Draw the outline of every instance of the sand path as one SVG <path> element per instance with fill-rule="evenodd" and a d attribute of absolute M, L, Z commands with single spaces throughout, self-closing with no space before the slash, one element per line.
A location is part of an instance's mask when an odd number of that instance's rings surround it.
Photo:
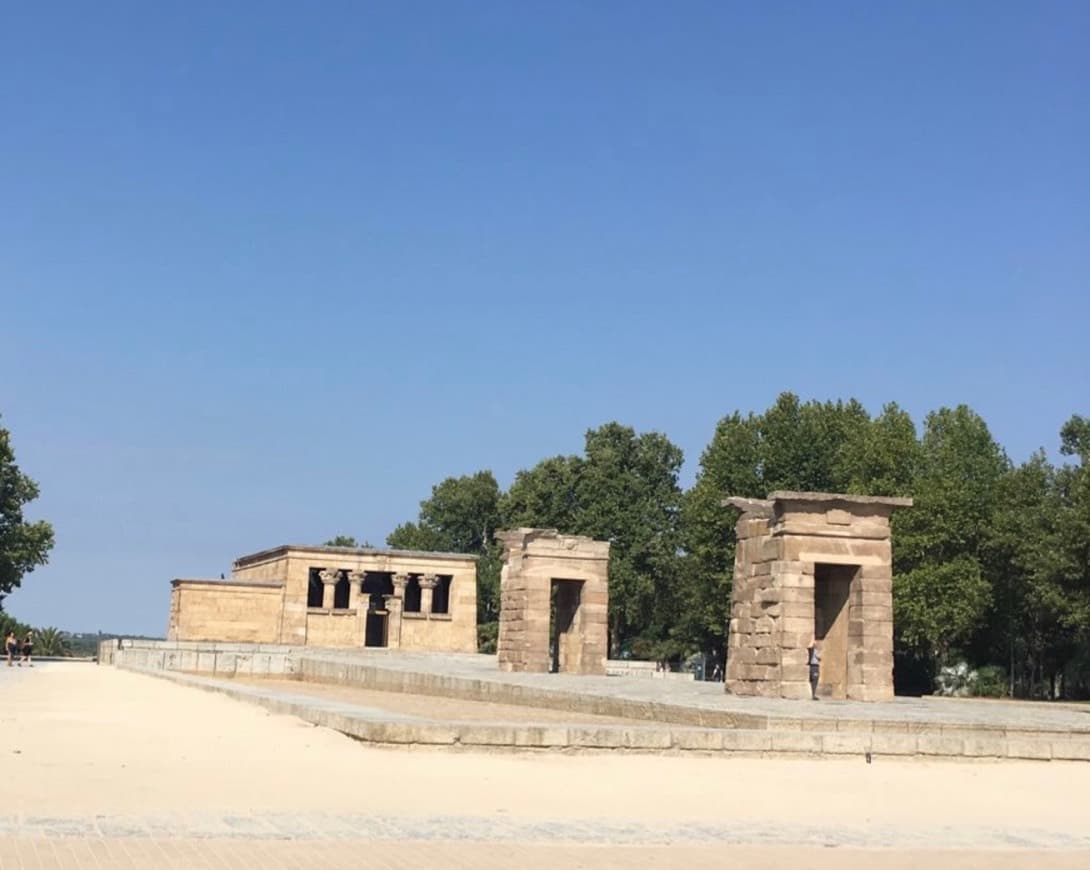
<path fill-rule="evenodd" d="M 444 840 L 460 840 L 448 856 L 464 854 L 468 866 L 489 867 L 490 848 L 500 857 L 527 843 L 523 866 L 534 866 L 533 854 L 546 854 L 551 867 L 563 849 L 587 855 L 585 866 L 640 866 L 632 854 L 651 856 L 668 844 L 678 866 L 720 866 L 725 852 L 756 855 L 748 866 L 828 866 L 822 850 L 836 849 L 839 866 L 901 866 L 918 849 L 945 849 L 943 866 L 1090 866 L 1090 765 L 1077 763 L 766 760 L 625 755 L 526 755 L 381 749 L 220 696 L 144 676 L 91 665 L 46 663 L 32 670 L 6 669 L 0 675 L 0 773 L 20 800 L 0 813 L 0 854 L 36 843 L 52 843 L 38 866 L 96 866 L 66 863 L 65 850 L 95 842 L 104 851 L 97 866 L 138 866 L 140 862 L 110 864 L 109 849 L 121 848 L 120 862 L 158 842 L 166 852 L 190 842 L 193 849 L 257 847 L 289 851 L 308 841 L 327 849 L 369 841 L 378 854 L 409 855 L 393 845 L 416 840 L 422 857 Z M 339 866 L 328 854 L 323 866 Z"/>

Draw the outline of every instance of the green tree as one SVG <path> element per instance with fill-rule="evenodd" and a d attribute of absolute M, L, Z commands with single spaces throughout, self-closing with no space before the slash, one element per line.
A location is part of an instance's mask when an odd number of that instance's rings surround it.
<path fill-rule="evenodd" d="M 584 460 L 577 456 L 556 456 L 544 460 L 530 469 L 517 472 L 514 482 L 504 495 L 501 504 L 501 511 L 504 528 L 526 527 L 552 528 L 571 533 L 579 523 L 578 483 Z"/>
<path fill-rule="evenodd" d="M 6 596 L 21 585 L 23 577 L 36 567 L 46 564 L 49 552 L 54 544 L 54 533 L 51 525 L 45 521 L 29 522 L 24 517 L 22 508 L 39 496 L 38 485 L 17 467 L 8 429 L 0 428 L 0 609 Z"/>
<path fill-rule="evenodd" d="M 56 627 L 47 627 L 35 631 L 35 654 L 43 656 L 65 656 L 70 654 L 68 636 Z"/>
<path fill-rule="evenodd" d="M 943 664 L 954 649 L 966 645 L 988 615 L 993 595 L 991 579 L 985 573 L 982 560 L 1000 481 L 1010 466 L 1006 456 L 991 435 L 984 420 L 965 405 L 953 409 L 943 408 L 927 416 L 920 447 L 918 472 L 913 486 L 914 508 L 894 515 L 894 602 L 896 631 L 902 644 Z"/>
<path fill-rule="evenodd" d="M 1041 450 L 1027 462 L 1006 474 L 999 484 L 987 547 L 987 564 L 994 580 L 996 611 L 985 640 L 985 654 L 1007 665 L 1012 693 L 1037 695 L 1044 684 L 1055 687 L 1056 678 L 1077 653 L 1084 630 L 1086 596 L 1081 587 L 1080 569 L 1064 542 L 1065 520 L 1069 512 L 1058 473 Z"/>
<path fill-rule="evenodd" d="M 6 638 L 9 633 L 14 631 L 17 637 L 22 639 L 31 627 L 19 621 L 9 614 L 5 612 L 0 611 L 0 639 Z"/>
<path fill-rule="evenodd" d="M 717 655 L 724 651 L 729 618 L 731 586 L 736 542 L 735 533 L 736 513 L 722 504 L 726 496 L 764 497 L 761 459 L 760 420 L 752 415 L 745 417 L 736 412 L 718 422 L 714 436 L 700 458 L 700 468 L 693 487 L 684 494 L 680 531 L 684 552 L 680 582 L 681 599 L 687 604 L 680 614 L 680 632 L 696 648 Z"/>
<path fill-rule="evenodd" d="M 389 546 L 416 549 L 432 549 L 460 553 L 481 553 L 492 540 L 497 525 L 500 490 L 492 472 L 485 470 L 469 476 L 447 478 L 433 488 L 431 496 L 421 502 L 418 520 L 398 526 L 387 538 Z"/>
<path fill-rule="evenodd" d="M 920 460 L 920 446 L 915 427 L 910 415 L 894 403 L 889 403 L 868 425 L 852 429 L 838 454 L 836 480 L 844 486 L 844 492 L 863 495 L 902 496 L 911 495 Z"/>
<path fill-rule="evenodd" d="M 371 549 L 371 544 L 367 542 L 357 542 L 353 536 L 341 535 L 337 535 L 332 538 L 324 542 L 323 546 L 352 548 Z"/>
<path fill-rule="evenodd" d="M 803 404 L 793 393 L 782 393 L 772 407 L 757 419 L 759 435 L 759 473 L 763 494 L 777 490 L 844 492 L 849 484 L 843 471 L 846 465 L 845 452 L 851 444 L 859 442 L 870 422 L 869 416 L 860 403 L 855 400 L 822 403 L 814 401 Z"/>
<path fill-rule="evenodd" d="M 586 432 L 584 456 L 553 457 L 526 471 L 520 472 L 503 500 L 501 508 L 504 527 L 543 527 L 610 541 L 610 645 L 614 655 L 637 639 L 661 645 L 670 639 L 670 631 L 676 625 L 679 539 L 678 530 L 681 494 L 678 478 L 683 459 L 682 451 L 658 432 L 637 434 L 632 428 L 613 422 Z"/>
<path fill-rule="evenodd" d="M 387 544 L 393 548 L 472 554 L 477 555 L 478 609 L 478 638 L 480 651 L 487 652 L 494 649 L 499 606 L 499 578 L 501 563 L 499 548 L 494 539 L 499 521 L 500 490 L 492 472 L 486 470 L 467 476 L 448 478 L 433 487 L 431 496 L 420 503 L 418 520 L 397 526 L 387 537 Z"/>

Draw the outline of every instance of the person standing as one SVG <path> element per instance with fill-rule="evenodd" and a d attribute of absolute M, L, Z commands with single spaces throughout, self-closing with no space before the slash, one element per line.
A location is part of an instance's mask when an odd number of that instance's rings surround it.
<path fill-rule="evenodd" d="M 808 647 L 809 680 L 812 696 L 812 700 L 818 700 L 817 690 L 820 674 L 821 652 L 818 639 L 812 637 Z"/>
<path fill-rule="evenodd" d="M 26 662 L 29 667 L 33 667 L 31 658 L 33 649 L 33 645 L 34 639 L 32 630 L 28 630 L 22 645 L 23 662 Z"/>
<path fill-rule="evenodd" d="M 7 659 L 8 667 L 12 666 L 14 660 L 18 653 L 18 642 L 14 630 L 9 632 L 5 644 Z"/>

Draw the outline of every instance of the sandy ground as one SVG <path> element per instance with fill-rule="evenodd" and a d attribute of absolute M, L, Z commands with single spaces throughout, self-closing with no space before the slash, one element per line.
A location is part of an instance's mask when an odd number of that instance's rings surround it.
<path fill-rule="evenodd" d="M 254 839 L 343 841 L 355 837 L 390 841 L 462 839 L 459 849 L 481 852 L 466 865 L 488 867 L 488 843 L 536 843 L 587 851 L 586 867 L 610 866 L 637 843 L 675 843 L 679 866 L 705 866 L 698 854 L 747 849 L 746 866 L 825 867 L 822 848 L 838 852 L 837 867 L 907 866 L 912 850 L 946 849 L 941 866 L 1090 866 L 1090 833 L 1090 763 L 832 761 L 733 759 L 622 755 L 514 755 L 371 748 L 329 731 L 219 696 L 149 677 L 91 665 L 46 663 L 31 671 L 5 668 L 0 673 L 0 773 L 19 801 L 0 816 L 0 839 L 25 845 L 34 838 L 117 837 L 135 842 L 228 836 Z M 871 852 L 858 847 L 892 847 L 893 851 Z"/>
<path fill-rule="evenodd" d="M 309 682 L 299 680 L 266 678 L 262 679 L 233 679 L 223 681 L 229 684 L 239 683 L 268 688 L 284 692 L 346 702 L 357 705 L 432 720 L 467 722 L 471 721 L 512 723 L 521 722 L 605 725 L 609 724 L 646 725 L 645 721 L 619 718 L 555 710 L 440 697 L 389 692 Z"/>

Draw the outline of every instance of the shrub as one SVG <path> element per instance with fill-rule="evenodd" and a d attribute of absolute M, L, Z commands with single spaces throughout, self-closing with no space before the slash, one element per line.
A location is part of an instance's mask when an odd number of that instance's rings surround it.
<path fill-rule="evenodd" d="M 1005 697 L 1008 692 L 1008 684 L 1006 672 L 1002 667 L 994 665 L 989 665 L 979 668 L 976 672 L 976 677 L 971 686 L 972 694 L 979 697 Z"/>

